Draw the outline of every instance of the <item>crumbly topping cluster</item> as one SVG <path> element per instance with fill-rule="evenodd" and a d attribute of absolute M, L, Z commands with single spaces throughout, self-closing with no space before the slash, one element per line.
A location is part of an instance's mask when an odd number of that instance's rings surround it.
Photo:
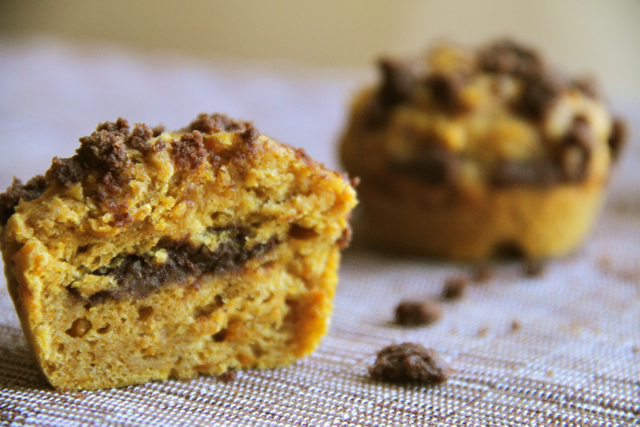
<path fill-rule="evenodd" d="M 68 189 L 92 176 L 95 181 L 95 189 L 90 196 L 99 202 L 106 202 L 114 205 L 112 210 L 119 211 L 121 224 L 127 222 L 127 214 L 123 209 L 119 209 L 113 199 L 122 193 L 124 188 L 132 179 L 132 168 L 136 161 L 136 157 L 130 150 L 134 150 L 144 156 L 166 150 L 169 144 L 174 163 L 178 169 L 197 169 L 205 161 L 218 155 L 205 147 L 204 135 L 225 132 L 239 132 L 246 144 L 253 144 L 261 134 L 251 123 L 233 119 L 223 114 L 201 114 L 186 128 L 176 133 L 179 138 L 168 141 L 158 137 L 165 131 L 162 126 L 151 128 L 144 124 L 135 124 L 132 128 L 127 120 L 119 118 L 114 122 L 106 122 L 99 125 L 91 135 L 80 138 L 80 146 L 72 158 L 53 158 L 51 167 L 44 176 L 37 176 L 23 185 L 19 180 L 15 180 L 5 193 L 0 194 L 0 225 L 5 224 L 13 213 L 20 200 L 27 202 L 39 197 L 50 185 L 58 185 Z"/>
<path fill-rule="evenodd" d="M 581 182 L 587 177 L 595 148 L 601 142 L 608 146 L 609 158 L 616 159 L 625 139 L 625 125 L 620 119 L 611 120 L 597 88 L 592 80 L 567 78 L 546 63 L 536 51 L 507 40 L 502 40 L 474 52 L 448 46 L 437 48 L 426 58 L 403 60 L 384 58 L 379 63 L 381 79 L 366 107 L 365 120 L 371 132 L 380 134 L 392 152 L 389 169 L 421 180 L 431 185 L 455 185 L 461 174 L 460 168 L 467 158 L 480 162 L 488 171 L 487 182 L 496 186 L 521 185 L 545 185 Z"/>

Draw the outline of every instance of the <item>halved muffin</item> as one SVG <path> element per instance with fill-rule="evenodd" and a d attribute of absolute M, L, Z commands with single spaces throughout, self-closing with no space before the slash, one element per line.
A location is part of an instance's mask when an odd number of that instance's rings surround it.
<path fill-rule="evenodd" d="M 342 175 L 327 170 L 303 153 L 260 134 L 253 125 L 217 114 L 199 116 L 189 127 L 173 133 L 140 125 L 131 126 L 124 120 L 102 123 L 91 136 L 80 139 L 82 145 L 71 159 L 55 159 L 44 177 L 33 178 L 24 186 L 17 180 L 0 198 L 0 236 L 8 288 L 38 364 L 49 382 L 58 389 L 90 389 L 134 384 L 157 379 L 190 377 L 199 374 L 220 374 L 231 369 L 284 366 L 313 351 L 328 328 L 340 254 L 350 237 L 348 218 L 356 202 L 354 189 Z"/>

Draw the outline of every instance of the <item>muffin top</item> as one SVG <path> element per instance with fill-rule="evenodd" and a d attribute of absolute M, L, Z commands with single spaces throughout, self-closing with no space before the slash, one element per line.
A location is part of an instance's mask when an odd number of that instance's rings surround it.
<path fill-rule="evenodd" d="M 461 188 L 521 185 L 549 185 L 582 183 L 591 180 L 606 181 L 611 162 L 618 154 L 624 138 L 623 122 L 612 117 L 605 102 L 593 80 L 569 78 L 546 63 L 536 51 L 507 40 L 501 40 L 475 51 L 447 44 L 440 45 L 422 56 L 403 60 L 383 57 L 378 63 L 382 79 L 376 86 L 365 89 L 355 100 L 351 122 L 343 140 L 343 160 L 349 172 L 364 179 L 372 175 L 402 175 L 432 186 L 455 185 Z"/>

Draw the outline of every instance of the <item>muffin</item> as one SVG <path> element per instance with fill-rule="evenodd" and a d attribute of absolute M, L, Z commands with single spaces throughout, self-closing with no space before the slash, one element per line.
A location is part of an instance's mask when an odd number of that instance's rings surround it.
<path fill-rule="evenodd" d="M 533 50 L 507 40 L 502 40 L 474 52 L 450 45 L 437 46 L 426 56 L 407 60 L 383 59 L 379 62 L 381 82 L 360 92 L 353 102 L 349 121 L 341 142 L 341 159 L 347 171 L 362 180 L 358 191 L 362 207 L 358 236 L 372 247 L 395 253 L 440 257 L 455 260 L 481 260 L 507 255 L 536 259 L 559 256 L 573 251 L 589 232 L 600 210 L 611 167 L 618 155 L 624 140 L 624 122 L 613 118 L 593 81 L 586 79 L 569 79 L 550 66 Z"/>
<path fill-rule="evenodd" d="M 186 128 L 173 133 L 140 125 L 131 126 L 124 120 L 103 123 L 89 136 L 80 139 L 81 145 L 72 158 L 54 160 L 48 172 L 23 184 L 17 180 L 0 198 L 0 239 L 8 287 L 33 354 L 46 379 L 57 389 L 90 389 L 120 386 L 170 378 L 186 378 L 199 374 L 221 374 L 231 369 L 282 367 L 313 351 L 328 328 L 341 249 L 349 242 L 348 218 L 356 202 L 354 190 L 344 176 L 326 169 L 302 152 L 263 136 L 252 124 L 216 114 L 200 116 Z"/>

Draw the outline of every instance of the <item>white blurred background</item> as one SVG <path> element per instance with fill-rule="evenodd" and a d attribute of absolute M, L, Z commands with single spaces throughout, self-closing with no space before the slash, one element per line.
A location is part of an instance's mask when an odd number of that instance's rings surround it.
<path fill-rule="evenodd" d="M 195 0 L 173 1 L 145 0 L 1 0 L 0 5 L 0 32 L 11 35 L 38 33 L 79 40 L 106 40 L 138 49 L 175 50 L 192 56 L 208 58 L 219 56 L 268 60 L 292 60 L 312 65 L 329 66 L 367 65 L 382 52 L 414 52 L 429 45 L 438 37 L 470 45 L 477 45 L 497 36 L 509 35 L 543 49 L 553 61 L 572 72 L 592 72 L 600 77 L 608 92 L 621 96 L 640 96 L 640 0 L 332 0 L 314 1 L 286 0 Z"/>

